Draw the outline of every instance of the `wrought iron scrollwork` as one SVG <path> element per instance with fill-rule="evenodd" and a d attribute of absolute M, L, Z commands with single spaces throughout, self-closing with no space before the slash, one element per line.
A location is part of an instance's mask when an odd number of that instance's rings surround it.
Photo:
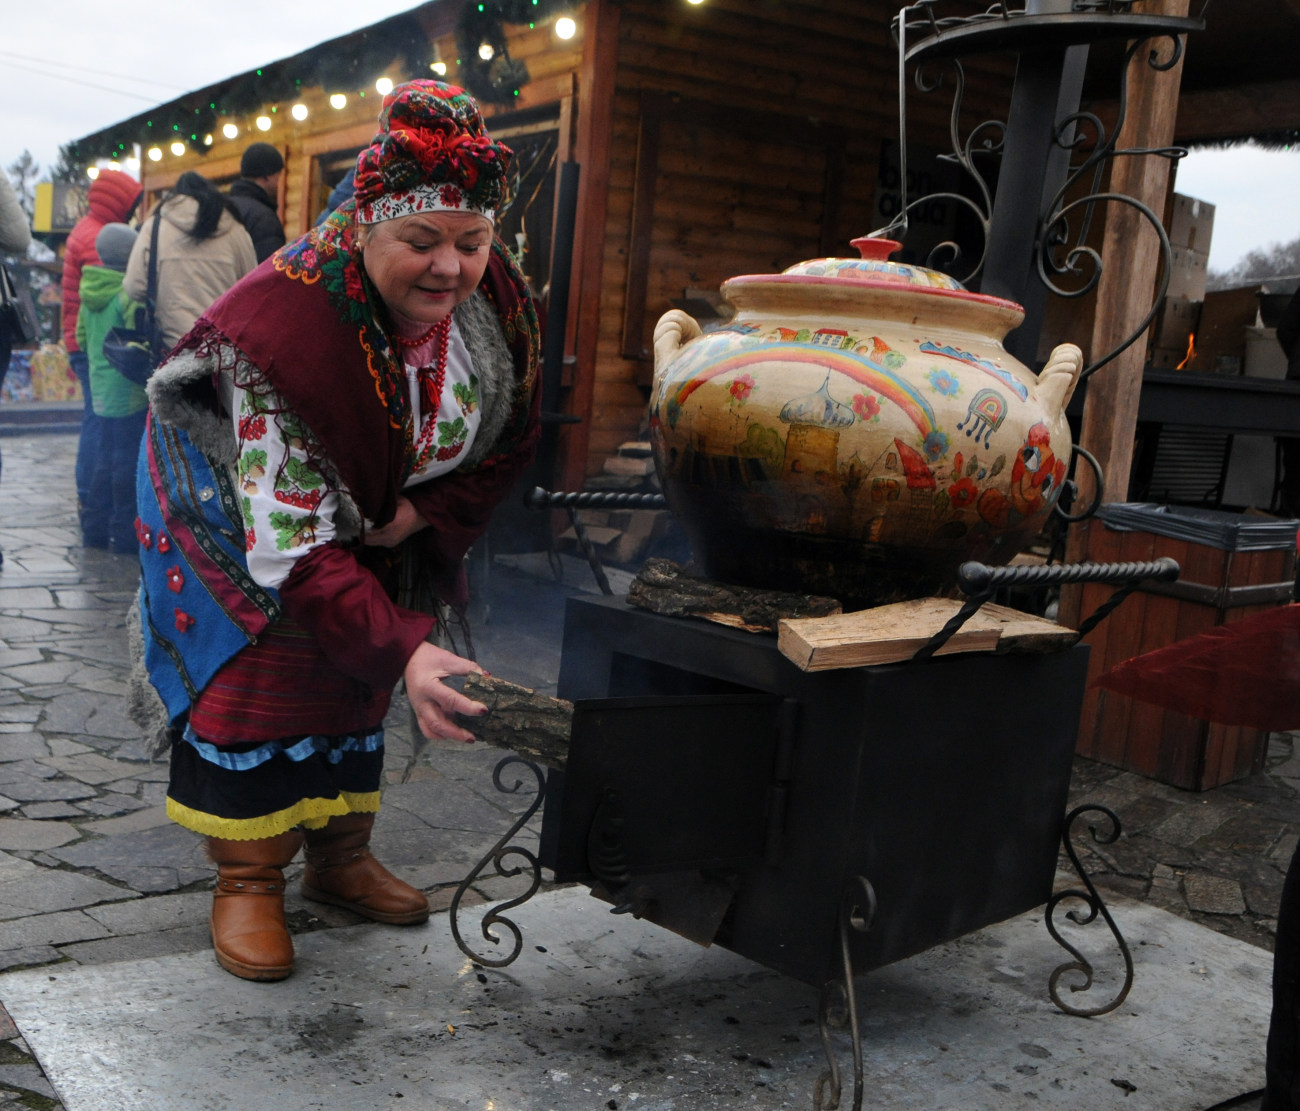
<path fill-rule="evenodd" d="M 511 964 L 521 952 L 523 941 L 521 932 L 516 923 L 501 913 L 524 903 L 536 893 L 541 883 L 541 866 L 536 856 L 530 850 L 508 844 L 534 815 L 543 801 L 545 790 L 545 775 L 540 765 L 514 754 L 504 757 L 493 770 L 493 784 L 499 792 L 516 795 L 524 785 L 524 780 L 518 779 L 508 786 L 504 783 L 502 773 L 511 764 L 523 765 L 535 775 L 537 783 L 536 795 L 527 809 L 459 885 L 451 903 L 449 917 L 452 935 L 459 949 L 479 965 L 499 968 Z M 510 932 L 514 943 L 506 956 L 486 956 L 472 949 L 463 939 L 459 926 L 460 905 L 464 895 L 490 862 L 494 866 L 496 876 L 508 878 L 520 875 L 527 868 L 531 870 L 531 883 L 523 894 L 490 908 L 482 920 L 480 927 L 483 939 L 498 946 L 502 939 L 491 930 L 498 924 Z M 510 856 L 521 858 L 524 864 L 506 866 L 505 861 Z"/>
<path fill-rule="evenodd" d="M 1085 804 L 1072 809 L 1064 820 L 1063 840 L 1066 851 L 1086 890 L 1072 888 L 1055 893 L 1046 905 L 1045 922 L 1050 935 L 1075 958 L 1058 966 L 1049 977 L 1048 990 L 1053 1002 L 1065 1013 L 1082 1017 L 1095 1017 L 1113 1011 L 1124 1002 L 1132 986 L 1134 971 L 1131 952 L 1094 884 L 1082 866 L 1073 842 L 1073 826 L 1084 813 L 1097 813 L 1106 819 L 1109 828 L 1099 833 L 1095 825 L 1088 825 L 1088 832 L 1097 844 L 1112 844 L 1119 838 L 1121 831 L 1119 819 L 1110 809 L 1099 804 Z M 1081 973 L 1082 982 L 1067 985 L 1073 993 L 1092 989 L 1094 978 L 1093 966 L 1080 951 L 1061 936 L 1053 917 L 1059 905 L 1067 899 L 1081 900 L 1086 906 L 1067 912 L 1066 916 L 1077 925 L 1089 925 L 1100 915 L 1116 941 L 1124 960 L 1125 976 L 1119 991 L 1111 1001 L 1095 1007 L 1076 1007 L 1064 1001 L 1058 991 L 1058 983 L 1066 973 Z"/>
<path fill-rule="evenodd" d="M 840 976 L 823 984 L 820 1000 L 818 1022 L 823 1048 L 828 1064 L 817 1079 L 814 1090 L 813 1111 L 835 1111 L 840 1108 L 842 1085 L 839 1063 L 831 1038 L 831 1028 L 848 1028 L 851 1036 L 854 1085 L 852 1111 L 861 1111 L 864 1085 L 863 1057 L 850 942 L 851 932 L 867 934 L 876 912 L 876 897 L 873 887 L 866 878 L 859 876 L 850 882 L 842 896 L 838 924 L 841 964 Z"/>
<path fill-rule="evenodd" d="M 1137 341 L 1154 320 L 1168 287 L 1173 252 L 1159 216 L 1137 198 L 1102 189 L 1106 166 L 1123 157 L 1155 156 L 1175 160 L 1188 153 L 1182 148 L 1120 148 L 1117 143 L 1128 112 L 1130 62 L 1144 49 L 1152 69 L 1164 72 L 1177 66 L 1184 49 L 1181 33 L 1203 26 L 1210 0 L 1202 0 L 1199 18 L 1164 19 L 1132 13 L 1130 0 L 1075 0 L 1070 12 L 1042 15 L 1002 0 L 977 13 L 943 17 L 946 0 L 919 0 L 901 9 L 891 25 L 898 52 L 899 138 L 901 204 L 895 220 L 869 234 L 906 242 L 910 215 L 935 200 L 958 204 L 972 213 L 984 240 L 979 258 L 957 275 L 961 249 L 951 240 L 931 248 L 926 265 L 944 269 L 966 284 L 982 275 L 994 232 L 992 191 L 975 158 L 1003 153 L 1008 123 L 997 119 L 981 121 L 962 138 L 959 125 L 966 77 L 958 55 L 965 49 L 1022 49 L 1039 33 L 1062 45 L 1073 35 L 1081 43 L 1112 37 L 1130 38 L 1121 73 L 1117 118 L 1111 131 L 1092 113 L 1078 111 L 1059 122 L 1052 141 L 1080 161 L 1066 172 L 1064 183 L 1043 210 L 1034 242 L 1025 244 L 1045 288 L 1059 296 L 1072 299 L 1086 296 L 1099 282 L 1102 270 L 1101 253 L 1087 241 L 1100 205 L 1125 205 L 1149 224 L 1158 237 L 1161 260 L 1159 289 L 1148 313 L 1130 334 L 1083 369 L 1079 379 L 1086 379 Z M 915 85 L 922 93 L 937 90 L 950 68 L 955 83 L 949 125 L 950 151 L 940 157 L 959 166 L 978 197 L 945 191 L 910 200 L 907 179 L 906 64 L 916 60 Z M 942 60 L 945 70 L 926 69 Z M 1166 40 L 1170 49 L 1151 47 Z"/>

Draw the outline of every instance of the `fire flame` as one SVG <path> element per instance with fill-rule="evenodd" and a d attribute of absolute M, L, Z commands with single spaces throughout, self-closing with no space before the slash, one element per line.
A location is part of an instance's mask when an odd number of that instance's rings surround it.
<path fill-rule="evenodd" d="M 1196 355 L 1194 344 L 1194 333 L 1189 333 L 1186 354 L 1182 361 L 1176 366 L 1175 370 L 1181 370 L 1185 368 Z"/>

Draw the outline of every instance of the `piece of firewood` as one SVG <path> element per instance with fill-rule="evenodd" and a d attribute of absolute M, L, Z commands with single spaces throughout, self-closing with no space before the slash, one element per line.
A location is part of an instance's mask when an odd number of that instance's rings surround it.
<path fill-rule="evenodd" d="M 884 664 L 909 659 L 960 610 L 962 603 L 956 599 L 930 598 L 900 602 L 834 616 L 780 621 L 778 636 L 779 651 L 804 671 Z M 979 610 L 938 650 L 937 655 L 996 650 L 1001 634 L 1000 620 Z"/>
<path fill-rule="evenodd" d="M 458 714 L 458 721 L 484 742 L 508 749 L 546 766 L 563 769 L 567 760 L 572 725 L 573 707 L 571 702 L 538 694 L 535 690 L 487 675 L 469 674 L 461 690 L 466 696 L 487 706 L 489 713 L 475 717 Z"/>
<path fill-rule="evenodd" d="M 833 598 L 760 589 L 705 580 L 688 575 L 678 564 L 663 558 L 648 559 L 630 586 L 627 598 L 628 604 L 665 616 L 697 618 L 753 632 L 775 633 L 781 620 L 786 618 L 821 617 L 841 613 L 840 603 Z"/>
<path fill-rule="evenodd" d="M 985 603 L 979 612 L 997 621 L 1001 627 L 1001 634 L 997 647 L 997 653 L 1016 652 L 1046 652 L 1060 650 L 1071 646 L 1079 639 L 1076 631 L 1047 619 L 993 603 Z"/>

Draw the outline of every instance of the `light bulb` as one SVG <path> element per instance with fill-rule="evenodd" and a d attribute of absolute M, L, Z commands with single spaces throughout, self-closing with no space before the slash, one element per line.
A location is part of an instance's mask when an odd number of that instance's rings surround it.
<path fill-rule="evenodd" d="M 163 154 L 161 148 L 155 146 L 148 149 L 147 155 L 150 160 L 156 162 L 161 161 Z"/>
<path fill-rule="evenodd" d="M 478 49 L 479 58 L 485 61 L 489 61 L 495 56 L 495 51 L 491 43 L 485 40 L 480 45 Z"/>
<path fill-rule="evenodd" d="M 173 155 L 179 156 L 184 154 L 186 150 L 185 144 L 178 140 L 171 144 L 170 149 Z"/>
<path fill-rule="evenodd" d="M 111 170 L 121 172 L 121 163 L 115 160 L 109 162 L 107 168 Z"/>
<path fill-rule="evenodd" d="M 439 60 L 431 63 L 430 68 L 433 72 L 439 76 L 445 76 L 447 72 L 447 66 L 445 62 Z"/>
<path fill-rule="evenodd" d="M 376 90 L 380 95 L 385 96 L 392 92 L 394 85 L 393 81 L 389 78 L 385 76 L 376 80 L 375 85 Z"/>
<path fill-rule="evenodd" d="M 308 116 L 309 112 L 307 106 L 302 103 L 296 103 L 291 109 L 291 114 L 294 119 L 298 121 L 304 121 Z"/>
<path fill-rule="evenodd" d="M 272 122 L 269 116 L 262 115 L 257 117 L 255 121 L 256 127 L 261 131 L 265 132 L 271 130 Z"/>
<path fill-rule="evenodd" d="M 223 125 L 222 132 L 227 139 L 234 139 L 238 137 L 239 133 L 239 127 L 235 124 L 229 122 Z"/>
<path fill-rule="evenodd" d="M 335 109 L 343 109 L 347 104 L 347 98 L 345 94 L 341 93 L 335 93 L 330 96 L 329 101 L 330 105 Z"/>
<path fill-rule="evenodd" d="M 100 173 L 99 167 L 95 166 L 92 166 L 87 169 L 87 176 L 93 180 L 97 179 Z"/>
<path fill-rule="evenodd" d="M 567 40 L 572 38 L 576 33 L 577 28 L 576 23 L 572 18 L 565 16 L 556 20 L 555 27 L 555 33 L 560 39 Z"/>
<path fill-rule="evenodd" d="M 203 139 L 203 145 L 206 147 L 211 147 L 215 139 L 211 133 L 206 133 Z"/>

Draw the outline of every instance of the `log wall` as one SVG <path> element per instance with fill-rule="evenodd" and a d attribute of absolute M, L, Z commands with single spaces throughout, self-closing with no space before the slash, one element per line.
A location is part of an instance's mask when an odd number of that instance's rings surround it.
<path fill-rule="evenodd" d="M 897 6 L 858 0 L 715 0 L 700 6 L 649 0 L 619 2 L 619 26 L 604 244 L 593 365 L 577 369 L 593 376 L 589 422 L 567 433 L 570 450 L 566 476 L 570 486 L 600 469 L 605 457 L 639 432 L 645 413 L 652 367 L 645 353 L 655 321 L 686 288 L 716 290 L 724 279 L 740 273 L 772 272 L 821 254 L 850 254 L 849 240 L 870 230 L 882 143 L 898 137 L 897 59 L 887 22 Z M 950 94 L 921 95 L 912 88 L 908 100 L 910 143 L 946 148 Z M 1001 59 L 968 65 L 968 78 L 993 72 L 1008 90 L 1010 66 Z M 974 122 L 1006 109 L 974 101 L 968 90 L 966 115 Z M 646 144 L 646 119 L 658 112 L 657 144 Z M 652 201 L 653 219 L 645 220 L 645 202 Z"/>

